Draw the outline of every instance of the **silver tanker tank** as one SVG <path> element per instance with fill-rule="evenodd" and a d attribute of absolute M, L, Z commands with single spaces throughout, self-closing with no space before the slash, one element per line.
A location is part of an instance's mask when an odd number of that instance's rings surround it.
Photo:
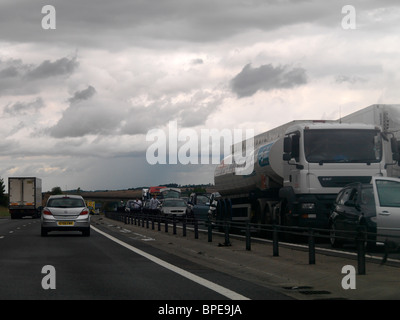
<path fill-rule="evenodd" d="M 231 155 L 223 159 L 221 163 L 215 168 L 214 179 L 215 185 L 218 191 L 222 196 L 232 194 L 236 194 L 247 193 L 252 190 L 258 189 L 263 190 L 273 186 L 278 187 L 282 186 L 283 180 L 282 153 L 283 155 L 283 138 L 278 139 L 258 146 L 250 156 L 254 159 L 246 159 L 246 162 L 253 162 L 254 166 L 252 171 L 246 174 L 238 173 L 237 170 L 237 166 L 232 160 L 232 156 Z"/>

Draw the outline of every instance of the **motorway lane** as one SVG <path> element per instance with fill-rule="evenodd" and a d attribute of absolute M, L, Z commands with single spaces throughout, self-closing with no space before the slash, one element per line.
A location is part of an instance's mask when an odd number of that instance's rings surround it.
<path fill-rule="evenodd" d="M 153 263 L 142 257 L 132 253 L 95 232 L 89 238 L 81 237 L 80 233 L 51 233 L 45 238 L 40 237 L 40 220 L 31 220 L 31 224 L 21 220 L 17 222 L 10 220 L 10 228 L 6 228 L 7 223 L 2 222 L 0 231 L 6 234 L 0 241 L 1 262 L 0 271 L 0 281 L 3 285 L 0 295 L 0 299 L 149 299 L 201 299 L 222 299 L 223 297 L 205 288 L 190 282 Z M 44 276 L 41 272 L 44 265 L 53 265 L 56 271 L 56 290 L 43 290 L 41 283 Z"/>
<path fill-rule="evenodd" d="M 18 220 L 0 219 L 0 281 L 1 285 L 0 299 L 124 299 L 149 300 L 223 300 L 228 298 L 220 294 L 169 270 L 135 253 L 92 230 L 91 237 L 82 237 L 79 232 L 58 233 L 50 233 L 48 237 L 40 237 L 40 219 L 24 219 Z M 119 238 L 162 259 L 166 258 L 171 263 L 176 263 L 203 277 L 252 295 L 252 299 L 258 298 L 287 299 L 284 295 L 231 277 L 184 260 L 146 245 L 143 241 L 119 234 Z M 42 279 L 47 275 L 41 272 L 44 265 L 52 265 L 56 271 L 56 289 L 50 289 L 46 290 L 42 288 Z"/>

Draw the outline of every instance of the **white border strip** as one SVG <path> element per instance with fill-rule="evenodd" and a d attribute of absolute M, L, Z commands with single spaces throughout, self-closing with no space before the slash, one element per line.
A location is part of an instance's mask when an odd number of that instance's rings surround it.
<path fill-rule="evenodd" d="M 173 265 L 158 258 L 149 254 L 126 243 L 98 229 L 92 226 L 91 227 L 93 230 L 101 234 L 111 240 L 132 251 L 150 260 L 155 263 L 176 273 L 184 277 L 218 293 L 230 299 L 235 300 L 250 300 L 250 299 L 233 291 L 214 283 Z"/>

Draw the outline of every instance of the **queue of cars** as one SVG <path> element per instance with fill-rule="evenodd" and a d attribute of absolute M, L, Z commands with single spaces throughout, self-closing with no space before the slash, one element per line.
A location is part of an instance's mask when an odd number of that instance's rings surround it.
<path fill-rule="evenodd" d="M 159 194 L 158 201 L 159 199 L 159 204 L 156 210 L 157 213 L 170 217 L 182 218 L 185 217 L 192 219 L 196 218 L 198 221 L 207 219 L 210 208 L 210 194 L 204 193 L 193 193 L 188 197 L 181 196 L 180 190 L 173 188 L 164 188 Z M 154 213 L 154 210 L 150 208 L 150 197 L 142 201 L 139 209 L 136 205 L 135 209 L 133 206 L 135 202 L 134 200 L 128 200 L 125 209 L 126 212 L 139 211 L 149 214 Z"/>
<path fill-rule="evenodd" d="M 83 236 L 90 236 L 90 208 L 88 208 L 85 201 L 81 195 L 53 195 L 48 198 L 46 205 L 42 210 L 41 219 L 41 236 L 47 236 L 48 232 L 59 231 L 78 231 L 82 232 Z M 200 219 L 206 219 L 209 207 L 209 198 L 207 194 L 198 194 L 192 193 L 188 199 L 180 197 L 180 192 L 171 188 L 164 193 L 165 199 L 163 196 L 157 209 L 157 212 L 169 217 L 181 218 L 186 217 Z M 125 211 L 139 210 L 146 213 L 152 212 L 149 207 L 150 199 L 143 202 L 137 200 L 128 200 L 125 205 Z"/>
<path fill-rule="evenodd" d="M 377 244 L 391 243 L 400 244 L 400 179 L 385 177 L 372 177 L 370 183 L 353 183 L 346 186 L 339 192 L 333 205 L 333 209 L 329 217 L 330 235 L 330 242 L 333 247 L 341 247 L 344 243 L 354 242 L 354 237 L 362 230 L 365 237 L 365 243 L 371 247 Z M 41 213 L 41 235 L 45 236 L 52 231 L 81 231 L 84 236 L 90 236 L 90 211 L 82 197 L 78 195 L 51 195 Z M 176 190 L 165 190 L 165 198 L 161 197 L 160 204 L 156 211 L 166 216 L 180 218 L 186 217 L 199 220 L 206 220 L 211 209 L 210 204 L 210 194 L 193 193 L 186 199 Z M 137 200 L 128 200 L 124 210 L 139 210 L 146 213 L 153 212 L 149 206 L 150 200 L 148 199 L 138 205 Z"/>

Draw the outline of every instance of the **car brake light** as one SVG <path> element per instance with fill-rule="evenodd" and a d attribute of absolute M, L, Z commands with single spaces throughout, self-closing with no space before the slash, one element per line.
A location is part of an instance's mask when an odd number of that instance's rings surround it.
<path fill-rule="evenodd" d="M 79 214 L 81 215 L 85 215 L 89 214 L 89 210 L 87 209 L 83 209 L 81 213 Z"/>
<path fill-rule="evenodd" d="M 46 215 L 52 215 L 51 211 L 49 209 L 45 208 L 44 210 L 43 208 L 43 214 Z"/>

